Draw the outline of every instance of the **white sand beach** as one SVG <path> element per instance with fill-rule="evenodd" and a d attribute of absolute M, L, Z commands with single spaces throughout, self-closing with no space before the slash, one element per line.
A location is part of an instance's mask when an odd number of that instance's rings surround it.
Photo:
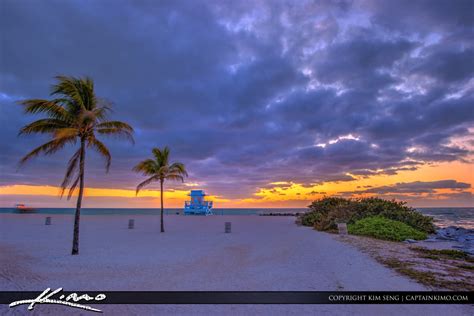
<path fill-rule="evenodd" d="M 223 216 L 198 217 L 165 216 L 166 233 L 159 234 L 159 216 L 83 216 L 81 220 L 80 256 L 70 256 L 73 216 L 52 215 L 52 226 L 44 226 L 45 214 L 0 214 L 0 290 L 40 290 L 61 287 L 67 290 L 103 291 L 108 290 L 250 290 L 428 290 L 423 286 L 414 282 L 381 265 L 352 246 L 338 241 L 337 237 L 295 225 L 293 217 Z M 162 313 L 168 315 L 239 315 L 244 314 L 307 315 L 311 314 L 336 315 L 468 315 L 473 306 L 446 305 L 171 305 L 99 305 L 106 315 L 146 315 Z M 11 309 L 1 305 L 0 312 L 13 315 L 74 314 L 84 314 L 85 312 L 64 307 L 42 305 L 35 308 L 34 312 L 27 312 L 25 305 Z M 225 221 L 232 221 L 232 233 L 224 234 Z M 135 218 L 135 229 L 128 230 L 128 218 Z"/>

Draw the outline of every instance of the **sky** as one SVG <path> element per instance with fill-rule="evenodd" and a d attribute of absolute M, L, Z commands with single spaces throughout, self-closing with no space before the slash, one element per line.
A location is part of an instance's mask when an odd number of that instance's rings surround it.
<path fill-rule="evenodd" d="M 22 203 L 37 207 L 74 207 L 75 200 L 59 199 L 58 188 L 74 148 L 70 147 L 52 156 L 42 156 L 20 168 L 18 162 L 21 157 L 46 140 L 45 136 L 17 136 L 21 127 L 39 117 L 23 113 L 18 101 L 30 98 L 48 98 L 55 75 L 90 76 L 94 81 L 97 95 L 114 103 L 111 119 L 123 120 L 135 127 L 135 145 L 115 139 L 101 139 L 108 145 L 113 157 L 110 171 L 106 174 L 103 161 L 93 152 L 87 153 L 85 207 L 159 207 L 158 184 L 135 196 L 135 186 L 145 179 L 130 169 L 140 161 L 151 156 L 152 147 L 170 146 L 172 160 L 184 162 L 190 175 L 184 183 L 166 182 L 165 206 L 181 207 L 191 189 L 204 189 L 215 202 L 215 207 L 305 207 L 313 200 L 326 196 L 338 196 L 355 198 L 374 196 L 405 201 L 417 207 L 474 206 L 474 104 L 474 1 L 440 0 L 281 1 L 277 0 L 225 1 L 152 1 L 92 0 L 70 1 L 2 0 L 0 6 L 0 208 Z"/>

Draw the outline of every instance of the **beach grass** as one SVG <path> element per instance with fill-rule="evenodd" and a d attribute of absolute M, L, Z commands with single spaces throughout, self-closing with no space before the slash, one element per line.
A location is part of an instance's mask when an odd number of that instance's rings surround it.
<path fill-rule="evenodd" d="M 428 287 L 437 290 L 474 291 L 474 272 L 473 257 L 463 251 L 448 249 L 435 249 L 429 248 L 437 246 L 429 243 L 425 247 L 417 246 L 415 247 L 410 244 L 371 238 L 363 236 L 349 235 L 339 239 L 351 244 L 368 254 L 377 261 L 396 272 Z"/>
<path fill-rule="evenodd" d="M 463 251 L 450 249 L 430 249 L 422 247 L 411 247 L 409 248 L 419 253 L 426 254 L 425 258 L 426 257 L 435 258 L 443 257 L 447 259 L 464 259 L 467 261 L 471 261 L 472 257 L 467 253 Z"/>
<path fill-rule="evenodd" d="M 424 285 L 439 289 L 460 290 L 466 290 L 470 291 L 474 290 L 474 285 L 463 278 L 459 278 L 445 279 L 442 274 L 430 270 L 428 271 L 423 271 L 416 268 L 416 264 L 412 262 L 403 261 L 396 258 L 383 259 L 379 258 L 379 261 L 388 267 L 392 268 L 399 273 L 408 277 Z M 453 275 L 457 277 L 459 276 L 458 271 L 456 268 L 472 270 L 474 266 L 461 264 L 463 265 L 456 265 L 450 268 Z"/>
<path fill-rule="evenodd" d="M 471 270 L 474 270 L 474 265 L 463 264 L 460 264 L 456 266 L 463 269 Z"/>

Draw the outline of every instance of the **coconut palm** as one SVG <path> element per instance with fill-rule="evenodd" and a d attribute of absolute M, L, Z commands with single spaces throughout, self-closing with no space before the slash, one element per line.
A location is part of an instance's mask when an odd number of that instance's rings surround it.
<path fill-rule="evenodd" d="M 168 147 L 166 147 L 162 150 L 155 148 L 152 149 L 153 159 L 146 159 L 136 165 L 133 169 L 135 171 L 149 177 L 149 178 L 139 184 L 136 189 L 136 193 L 137 195 L 142 188 L 154 182 L 160 182 L 161 213 L 161 232 L 164 232 L 164 225 L 163 216 L 164 212 L 163 193 L 164 180 L 177 180 L 184 181 L 184 177 L 188 176 L 185 166 L 181 162 L 169 163 L 169 157 L 170 151 Z"/>
<path fill-rule="evenodd" d="M 79 144 L 78 148 L 69 160 L 63 182 L 61 184 L 61 198 L 69 186 L 68 201 L 79 184 L 79 189 L 75 213 L 72 251 L 72 255 L 77 255 L 79 251 L 79 230 L 80 214 L 84 190 L 84 184 L 86 149 L 90 148 L 96 151 L 105 158 L 107 173 L 111 162 L 111 155 L 108 149 L 100 140 L 96 138 L 96 134 L 122 136 L 133 142 L 132 134 L 133 130 L 131 126 L 121 121 L 107 121 L 107 115 L 110 110 L 110 104 L 95 95 L 93 81 L 89 78 L 79 78 L 64 76 L 56 76 L 57 83 L 52 86 L 51 100 L 37 99 L 31 99 L 19 102 L 24 106 L 25 113 L 46 115 L 46 116 L 23 127 L 18 134 L 44 134 L 51 135 L 49 141 L 36 148 L 21 159 L 20 165 L 41 154 L 50 155 L 55 153 L 67 145 L 75 145 Z"/>

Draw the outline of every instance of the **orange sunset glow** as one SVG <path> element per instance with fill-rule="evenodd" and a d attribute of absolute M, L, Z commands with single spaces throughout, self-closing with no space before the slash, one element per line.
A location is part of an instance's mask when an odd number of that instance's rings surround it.
<path fill-rule="evenodd" d="M 355 181 L 332 182 L 325 182 L 320 184 L 306 185 L 294 182 L 272 182 L 265 188 L 258 188 L 253 195 L 245 198 L 233 199 L 220 196 L 210 195 L 209 199 L 214 201 L 221 208 L 284 207 L 305 207 L 313 200 L 326 196 L 335 196 L 344 195 L 350 197 L 365 197 L 377 195 L 373 193 L 366 193 L 356 194 L 357 191 L 363 192 L 363 188 L 389 186 L 399 183 L 422 181 L 434 181 L 446 179 L 456 179 L 457 182 L 470 184 L 470 188 L 462 189 L 461 191 L 473 194 L 474 175 L 473 164 L 455 162 L 436 165 L 426 165 L 414 171 L 402 171 L 395 175 L 383 175 L 367 177 L 358 177 Z M 159 206 L 159 191 L 151 189 L 141 191 L 137 197 L 134 189 L 99 188 L 92 187 L 85 189 L 85 196 L 92 202 L 86 205 L 92 207 L 107 205 L 126 208 L 132 207 L 155 208 Z M 27 201 L 32 205 L 55 205 L 59 207 L 73 207 L 73 199 L 69 202 L 65 197 L 59 198 L 60 187 L 35 185 L 9 185 L 0 187 L 0 194 L 5 207 L 10 206 L 5 203 L 6 198 L 12 201 Z M 453 201 L 449 195 L 460 191 L 455 189 L 446 189 L 440 188 L 435 192 L 439 196 L 432 196 L 426 193 L 419 194 L 405 193 L 397 197 L 387 194 L 387 198 L 405 199 L 410 205 L 422 207 L 445 206 L 471 206 L 472 199 L 468 198 Z M 177 189 L 168 189 L 165 193 L 166 205 L 171 208 L 180 208 L 188 198 L 189 190 Z M 43 197 L 45 202 L 39 204 L 35 201 L 35 197 Z M 115 203 L 116 198 L 120 198 L 120 204 Z M 188 186 L 193 187 L 197 185 L 192 183 Z"/>
<path fill-rule="evenodd" d="M 169 162 L 178 162 L 185 167 L 177 177 L 172 171 L 170 180 L 164 183 L 166 207 L 182 208 L 191 190 L 203 190 L 214 203 L 214 208 L 302 208 L 325 195 L 349 198 L 376 197 L 400 200 L 417 207 L 473 207 L 474 165 L 474 84 L 471 41 L 468 14 L 441 22 L 445 12 L 440 3 L 440 12 L 430 16 L 431 5 L 420 10 L 420 19 L 408 11 L 395 17 L 390 13 L 406 6 L 394 4 L 389 10 L 377 1 L 362 1 L 356 5 L 349 1 L 328 1 L 297 1 L 274 16 L 270 4 L 248 2 L 248 13 L 238 15 L 247 5 L 223 9 L 226 5 L 208 3 L 194 16 L 164 18 L 135 7 L 125 10 L 123 16 L 138 9 L 132 28 L 120 21 L 109 35 L 110 24 L 73 3 L 70 11 L 91 16 L 77 21 L 93 20 L 105 33 L 97 37 L 67 21 L 66 25 L 46 27 L 43 15 L 24 15 L 24 21 L 15 21 L 17 13 L 5 14 L 10 20 L 3 45 L 0 72 L 1 139 L 0 144 L 0 207 L 11 207 L 17 203 L 40 207 L 73 207 L 78 195 L 69 200 L 59 197 L 60 183 L 85 188 L 83 206 L 88 207 L 154 208 L 160 205 L 159 183 L 151 179 L 136 196 L 135 188 L 160 168 L 132 168 L 150 157 L 153 148 L 169 148 Z M 74 92 L 80 81 L 94 98 L 92 103 L 79 100 L 80 93 Z M 84 170 L 78 170 L 80 152 L 84 152 Z M 71 47 L 71 38 L 81 39 L 81 45 Z M 55 53 L 40 48 L 45 40 Z M 85 107 L 72 110 L 71 104 Z"/>

